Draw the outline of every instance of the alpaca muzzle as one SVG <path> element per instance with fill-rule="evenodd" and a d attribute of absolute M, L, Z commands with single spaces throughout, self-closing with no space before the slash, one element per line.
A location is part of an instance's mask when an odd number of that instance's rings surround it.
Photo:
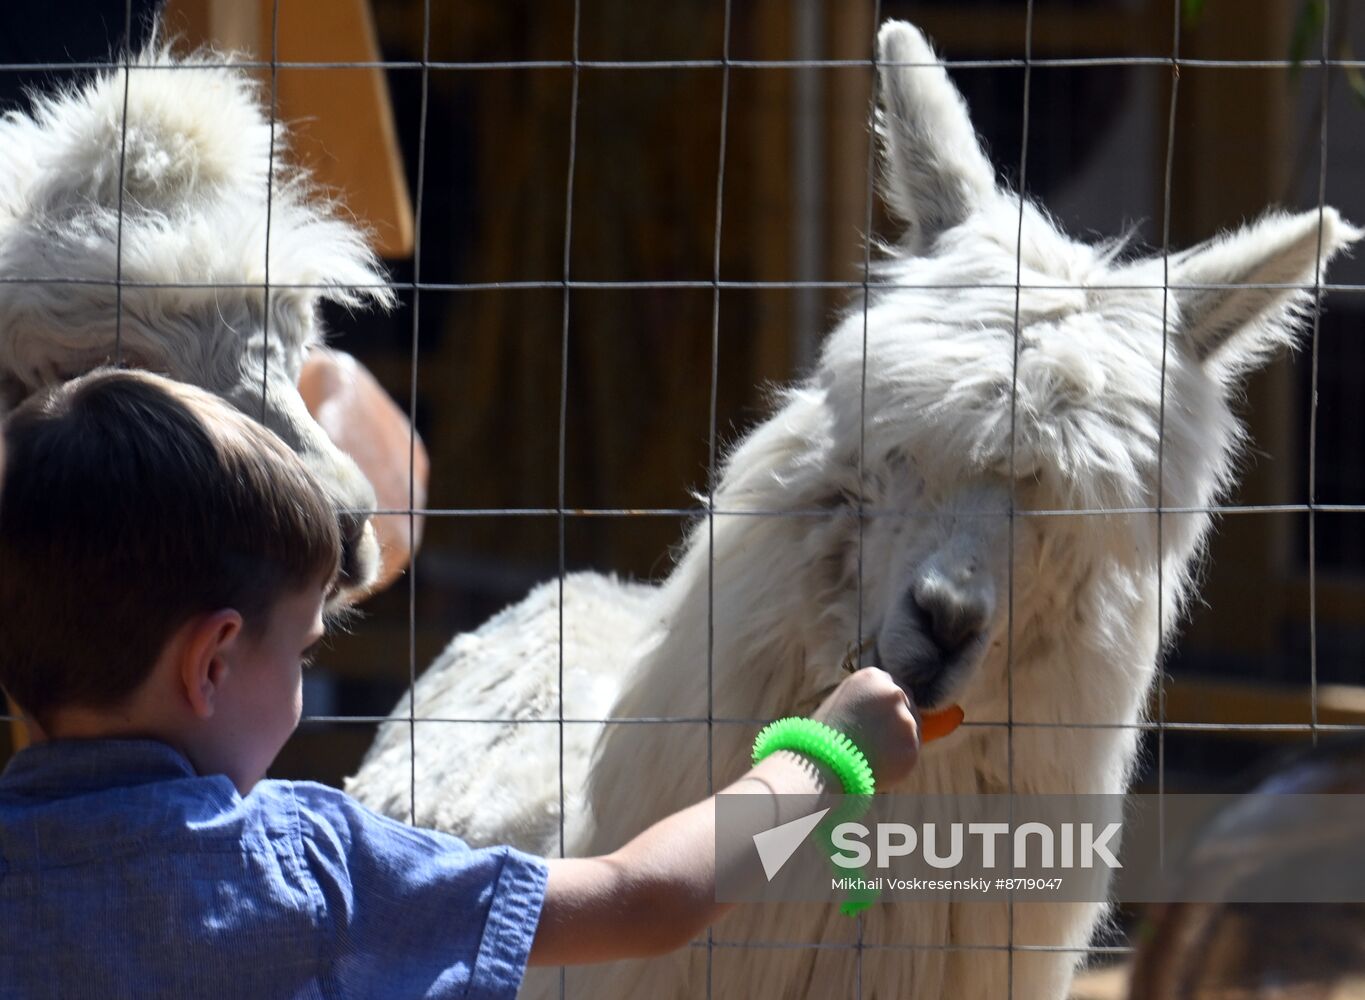
<path fill-rule="evenodd" d="M 894 621 L 882 630 L 872 652 L 873 662 L 887 671 L 922 709 L 936 709 L 951 703 L 984 653 L 989 633 L 990 601 L 952 588 L 915 586 L 906 593 Z"/>
<path fill-rule="evenodd" d="M 368 511 L 338 511 L 338 523 L 342 546 L 341 558 L 337 580 L 337 588 L 340 593 L 363 592 L 374 579 L 378 563 L 378 545 Z"/>

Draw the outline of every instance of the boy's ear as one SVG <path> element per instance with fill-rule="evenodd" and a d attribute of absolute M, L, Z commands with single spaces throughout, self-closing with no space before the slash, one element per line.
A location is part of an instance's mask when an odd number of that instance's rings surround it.
<path fill-rule="evenodd" d="M 229 607 L 199 617 L 187 625 L 177 652 L 180 681 L 187 700 L 196 716 L 205 720 L 213 715 L 217 694 L 229 671 L 228 654 L 241 632 L 243 620 L 239 612 Z"/>

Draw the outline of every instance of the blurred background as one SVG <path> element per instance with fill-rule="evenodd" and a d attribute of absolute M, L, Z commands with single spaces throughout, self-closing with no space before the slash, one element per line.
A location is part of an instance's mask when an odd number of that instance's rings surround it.
<path fill-rule="evenodd" d="M 722 449 L 763 416 L 771 387 L 802 376 L 841 310 L 861 305 L 865 237 L 894 235 L 867 186 L 871 47 L 878 15 L 914 19 L 945 54 L 1000 174 L 1046 205 L 1072 233 L 1092 239 L 1130 232 L 1138 246 L 1159 252 L 1168 198 L 1171 247 L 1185 247 L 1274 205 L 1307 210 L 1324 200 L 1365 223 L 1365 82 L 1353 61 L 1365 53 L 1365 8 L 1335 0 L 1324 42 L 1325 0 L 1034 0 L 1026 150 L 1023 93 L 1027 4 L 1022 1 L 747 0 L 732 5 L 725 95 L 726 5 L 722 0 L 580 0 L 575 106 L 575 0 L 431 0 L 389 0 L 172 2 L 165 24 L 187 41 L 206 40 L 289 62 L 273 75 L 280 117 L 291 125 L 287 155 L 312 167 L 372 229 L 400 290 L 401 307 L 389 315 L 327 315 L 333 345 L 361 360 L 414 423 L 431 459 L 423 542 L 413 566 L 323 651 L 306 684 L 306 719 L 272 774 L 335 783 L 355 769 L 381 717 L 448 641 L 567 567 L 660 579 L 707 483 L 714 372 L 716 443 Z M 1314 335 L 1301 352 L 1253 378 L 1242 406 L 1256 442 L 1231 507 L 1219 522 L 1198 604 L 1168 657 L 1164 731 L 1143 755 L 1143 786 L 1216 791 L 1275 748 L 1337 737 L 1311 731 L 1314 721 L 1365 724 L 1365 514 L 1365 336 L 1365 259 L 1336 264 Z M 25 87 L 50 87 L 88 73 L 128 36 L 142 40 L 155 3 L 81 0 L 65 3 L 7 2 L 0 15 L 0 101 L 22 108 Z M 1167 147 L 1177 18 L 1181 61 L 1172 148 Z M 725 140 L 723 201 L 716 206 L 722 127 Z M 561 553 L 557 507 L 568 508 Z M 712 280 L 723 282 L 714 318 Z"/>

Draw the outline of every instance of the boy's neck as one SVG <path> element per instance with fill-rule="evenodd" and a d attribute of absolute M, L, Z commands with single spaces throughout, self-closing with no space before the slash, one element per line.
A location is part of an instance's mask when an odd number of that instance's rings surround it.
<path fill-rule="evenodd" d="M 153 739 L 183 750 L 182 741 L 172 724 L 142 703 L 144 699 L 133 698 L 126 704 L 111 708 L 93 708 L 76 705 L 63 706 L 47 713 L 42 723 L 26 714 L 23 719 L 33 744 L 58 740 Z"/>

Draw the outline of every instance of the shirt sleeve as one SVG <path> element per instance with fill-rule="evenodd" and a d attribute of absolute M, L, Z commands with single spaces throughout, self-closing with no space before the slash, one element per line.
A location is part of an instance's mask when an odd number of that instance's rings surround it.
<path fill-rule="evenodd" d="M 335 949 L 331 964 L 337 990 L 345 997 L 467 998 L 471 1000 L 514 999 L 522 980 L 543 903 L 548 873 L 545 861 L 509 847 L 473 849 L 458 838 L 434 831 L 413 828 L 376 814 L 342 793 L 325 785 L 295 784 L 304 862 L 322 890 L 325 924 L 331 924 Z"/>

